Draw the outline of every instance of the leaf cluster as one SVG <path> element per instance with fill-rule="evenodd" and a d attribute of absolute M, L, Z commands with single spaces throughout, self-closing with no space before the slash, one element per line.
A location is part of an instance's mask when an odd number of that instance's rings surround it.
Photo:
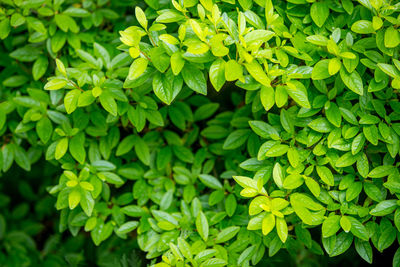
<path fill-rule="evenodd" d="M 400 149 L 400 106 L 398 96 L 400 77 L 399 44 L 400 4 L 384 0 L 335 1 L 275 0 L 222 0 L 144 1 L 129 10 L 123 1 L 19 1 L 3 0 L 7 7 L 0 10 L 0 36 L 6 57 L 1 74 L 0 131 L 1 136 L 0 170 L 7 171 L 14 162 L 28 172 L 32 164 L 44 158 L 60 170 L 59 182 L 47 189 L 56 199 L 56 209 L 60 211 L 60 230 L 76 235 L 81 231 L 88 232 L 96 246 L 113 236 L 125 239 L 137 238 L 138 245 L 154 266 L 253 266 L 283 249 L 294 255 L 304 248 L 318 255 L 326 253 L 332 257 L 343 253 L 353 245 L 363 260 L 373 263 L 373 247 L 382 252 L 396 242 L 400 227 L 400 177 L 398 160 Z M 398 249 L 393 260 L 394 267 L 399 265 L 400 253 Z"/>

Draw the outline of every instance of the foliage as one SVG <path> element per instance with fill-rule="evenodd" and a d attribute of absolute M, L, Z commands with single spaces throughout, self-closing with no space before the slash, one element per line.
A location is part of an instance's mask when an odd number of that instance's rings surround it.
<path fill-rule="evenodd" d="M 0 13 L 0 37 L 3 41 L 0 104 L 0 133 L 3 137 L 0 167 L 5 173 L 14 162 L 26 171 L 43 158 L 60 170 L 59 182 L 47 189 L 56 199 L 55 208 L 60 211 L 59 229 L 75 236 L 87 231 L 96 245 L 116 237 L 130 241 L 134 238 L 153 266 L 253 266 L 284 248 L 293 255 L 304 248 L 318 255 L 338 256 L 354 245 L 360 257 L 369 263 L 373 263 L 373 247 L 382 252 L 396 242 L 400 227 L 398 154 L 400 150 L 400 108 L 398 97 L 400 78 L 399 44 L 400 4 L 384 0 L 335 1 L 211 0 L 156 1 L 148 0 L 133 4 L 123 1 L 20 1 L 2 0 L 5 6 Z M 400 253 L 398 249 L 392 265 L 399 266 Z"/>
<path fill-rule="evenodd" d="M 141 254 L 136 241 L 132 239 L 128 241 L 115 237 L 109 239 L 97 248 L 82 232 L 75 237 L 60 234 L 58 225 L 57 212 L 54 208 L 55 198 L 49 195 L 45 188 L 56 181 L 58 170 L 51 165 L 42 162 L 34 165 L 30 172 L 26 172 L 15 166 L 5 173 L 5 178 L 12 177 L 19 183 L 0 183 L 0 190 L 0 266 L 86 266 L 93 265 L 105 267 L 140 266 L 144 262 L 144 258 Z"/>

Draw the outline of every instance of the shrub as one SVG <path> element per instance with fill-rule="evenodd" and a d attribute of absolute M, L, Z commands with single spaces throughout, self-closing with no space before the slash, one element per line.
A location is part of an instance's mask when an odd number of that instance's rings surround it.
<path fill-rule="evenodd" d="M 35 162 L 47 160 L 60 172 L 59 182 L 47 191 L 57 199 L 55 206 L 60 212 L 59 228 L 75 236 L 82 231 L 88 232 L 96 246 L 113 236 L 129 240 L 135 239 L 154 266 L 254 266 L 265 257 L 272 257 L 284 247 L 294 256 L 303 248 L 318 255 L 338 256 L 353 245 L 361 258 L 372 264 L 374 246 L 380 253 L 395 243 L 400 227 L 398 154 L 400 150 L 400 107 L 397 92 L 400 87 L 399 34 L 400 4 L 387 1 L 322 1 L 222 0 L 145 1 L 136 3 L 134 10 L 126 1 L 2 1 L 7 5 L 1 10 L 0 35 L 2 39 L 2 85 L 0 109 L 0 132 L 3 136 L 0 166 L 6 172 L 14 161 L 27 172 Z M 392 262 L 399 266 L 400 253 L 398 249 Z"/>
<path fill-rule="evenodd" d="M 12 266 L 44 266 L 48 267 L 81 266 L 119 267 L 126 266 L 142 266 L 144 256 L 140 251 L 134 239 L 123 240 L 115 236 L 110 238 L 97 247 L 93 243 L 83 232 L 73 237 L 69 234 L 63 235 L 59 232 L 59 228 L 57 212 L 54 208 L 55 198 L 49 195 L 45 188 L 55 182 L 59 171 L 50 164 L 43 162 L 33 165 L 31 172 L 26 172 L 14 166 L 6 173 L 4 178 L 14 177 L 19 183 L 0 183 L 0 265 L 5 267 Z M 70 225 L 74 225 L 76 221 L 72 220 Z"/>

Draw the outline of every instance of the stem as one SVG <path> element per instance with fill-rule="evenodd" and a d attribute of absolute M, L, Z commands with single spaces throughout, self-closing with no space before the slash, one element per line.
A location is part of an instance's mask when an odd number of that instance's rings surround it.
<path fill-rule="evenodd" d="M 154 41 L 154 40 L 150 34 L 150 32 L 147 32 L 148 34 L 149 39 L 153 46 L 157 47 L 157 46 Z"/>
<path fill-rule="evenodd" d="M 147 59 L 151 62 L 153 61 L 150 59 L 151 58 L 147 56 L 144 52 L 139 49 L 139 51 L 142 55 L 146 57 L 146 59 Z"/>
<path fill-rule="evenodd" d="M 72 83 L 74 87 L 78 89 L 82 92 L 84 92 L 84 90 L 77 85 L 74 81 L 68 79 L 68 81 Z"/>

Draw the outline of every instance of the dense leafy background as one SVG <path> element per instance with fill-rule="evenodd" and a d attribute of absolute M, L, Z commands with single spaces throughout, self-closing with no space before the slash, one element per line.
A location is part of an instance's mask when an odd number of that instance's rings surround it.
<path fill-rule="evenodd" d="M 400 3 L 382 0 L 305 1 L 240 0 L 124 1 L 2 0 L 0 8 L 0 66 L 0 145 L 1 195 L 0 238 L 1 244 L 0 265 L 65 265 L 88 264 L 125 266 L 147 264 L 158 266 L 202 266 L 299 265 L 354 264 L 361 261 L 380 263 L 382 251 L 391 256 L 394 267 L 400 264 L 398 241 L 400 224 L 398 159 L 400 148 L 400 106 L 397 91 L 400 87 L 399 43 Z"/>

